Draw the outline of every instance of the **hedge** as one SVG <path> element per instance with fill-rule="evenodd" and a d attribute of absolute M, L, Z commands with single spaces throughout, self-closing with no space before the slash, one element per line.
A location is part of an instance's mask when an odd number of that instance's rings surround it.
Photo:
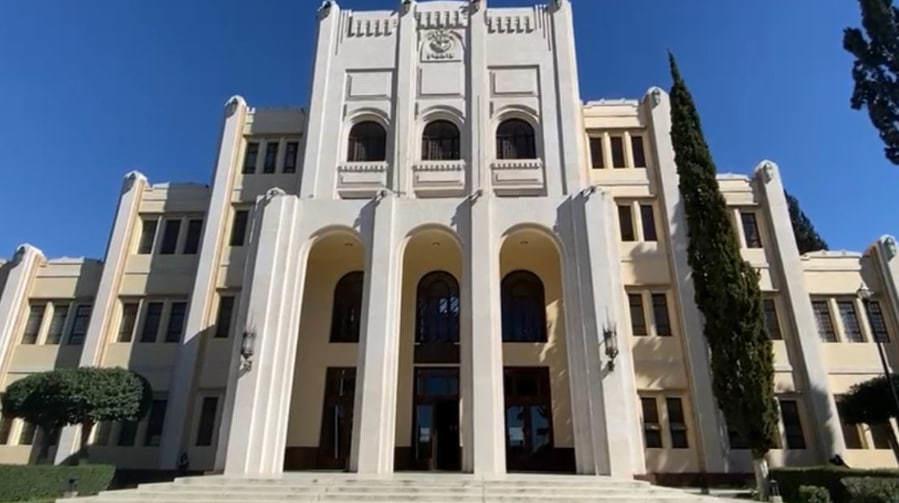
<path fill-rule="evenodd" d="M 68 466 L 36 465 L 0 465 L 0 502 L 9 502 L 24 501 L 36 499 L 49 499 L 61 497 L 64 491 L 68 489 L 70 478 L 77 478 L 77 484 L 79 495 L 95 494 L 106 489 L 109 485 L 115 473 L 115 467 L 111 465 L 90 465 Z"/>
<path fill-rule="evenodd" d="M 852 469 L 832 466 L 820 466 L 816 467 L 791 467 L 775 468 L 770 471 L 771 478 L 777 482 L 779 491 L 785 501 L 789 503 L 801 502 L 799 491 L 800 486 L 817 486 L 827 489 L 833 503 L 852 503 L 852 498 L 842 481 L 847 478 L 868 477 L 882 479 L 894 479 L 899 480 L 899 470 L 889 470 L 885 469 L 873 470 Z"/>
<path fill-rule="evenodd" d="M 899 477 L 895 478 L 882 478 L 864 477 L 860 478 L 848 477 L 843 479 L 843 483 L 851 497 L 852 503 L 899 503 Z"/>

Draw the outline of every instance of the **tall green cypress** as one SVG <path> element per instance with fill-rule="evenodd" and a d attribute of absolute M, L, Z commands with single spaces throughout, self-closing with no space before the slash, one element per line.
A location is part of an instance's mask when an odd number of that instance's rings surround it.
<path fill-rule="evenodd" d="M 699 116 L 690 93 L 681 77 L 673 55 L 669 54 L 670 66 L 673 82 L 671 93 L 672 140 L 679 179 L 679 185 L 688 225 L 688 260 L 693 272 L 696 302 L 705 319 L 704 334 L 709 346 L 714 395 L 730 429 L 738 431 L 748 441 L 755 460 L 761 462 L 768 451 L 776 445 L 778 416 L 774 392 L 774 373 L 772 344 L 765 333 L 758 273 L 742 258 L 736 234 L 729 218 L 725 200 L 719 189 L 716 177 L 716 168 L 702 132 Z"/>
<path fill-rule="evenodd" d="M 815 251 L 824 250 L 828 250 L 828 245 L 824 239 L 820 236 L 809 218 L 801 209 L 798 199 L 785 191 L 784 193 L 788 204 L 788 209 L 796 243 L 800 254 Z"/>

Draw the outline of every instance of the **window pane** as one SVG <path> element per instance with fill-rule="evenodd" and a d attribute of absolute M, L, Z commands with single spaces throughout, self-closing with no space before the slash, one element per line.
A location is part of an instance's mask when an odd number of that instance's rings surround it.
<path fill-rule="evenodd" d="M 268 174 L 274 173 L 275 171 L 279 147 L 279 143 L 276 141 L 270 141 L 266 143 L 265 157 L 263 165 L 263 173 Z"/>
<path fill-rule="evenodd" d="M 782 339 L 777 313 L 775 300 L 771 298 L 763 299 L 763 306 L 765 321 L 765 329 L 769 339 L 776 340 Z"/>
<path fill-rule="evenodd" d="M 123 311 L 119 329 L 118 342 L 131 342 L 136 322 L 137 314 L 139 305 L 136 303 L 128 303 L 123 305 Z"/>
<path fill-rule="evenodd" d="M 646 448 L 662 448 L 662 443 L 661 430 L 655 397 L 640 397 L 643 419 L 644 439 Z"/>
<path fill-rule="evenodd" d="M 652 299 L 653 313 L 657 335 L 662 336 L 670 336 L 672 335 L 670 322 L 667 303 L 667 298 L 666 294 L 661 293 L 659 294 L 652 294 Z"/>
<path fill-rule="evenodd" d="M 203 220 L 199 219 L 191 219 L 188 223 L 187 235 L 184 247 L 184 254 L 194 254 L 198 253 L 202 234 Z"/>
<path fill-rule="evenodd" d="M 892 434 L 891 426 L 887 423 L 869 424 L 872 437 L 874 449 L 891 449 L 890 441 Z"/>
<path fill-rule="evenodd" d="M 780 406 L 786 440 L 787 449 L 805 449 L 806 447 L 797 402 L 794 400 L 780 400 Z"/>
<path fill-rule="evenodd" d="M 529 407 L 530 411 L 530 424 L 531 442 L 530 449 L 532 453 L 537 453 L 551 446 L 551 434 L 550 411 L 548 407 L 540 405 L 533 405 Z"/>
<path fill-rule="evenodd" d="M 103 446 L 107 445 L 109 443 L 111 432 L 112 426 L 112 422 L 104 421 L 97 424 L 95 428 L 95 432 L 93 441 L 92 445 Z"/>
<path fill-rule="evenodd" d="M 361 322 L 363 286 L 363 271 L 354 271 L 343 276 L 338 282 L 334 290 L 330 338 L 330 342 L 339 343 L 353 343 L 359 341 Z"/>
<path fill-rule="evenodd" d="M 652 205 L 644 205 L 646 204 L 640 206 L 642 223 L 642 228 L 644 237 L 644 241 L 651 242 L 657 241 L 656 228 L 654 218 L 654 213 Z"/>
<path fill-rule="evenodd" d="M 371 121 L 367 121 L 356 124 L 352 128 L 349 135 L 347 160 L 350 162 L 380 162 L 386 160 L 386 132 L 380 124 Z"/>
<path fill-rule="evenodd" d="M 625 158 L 623 146 L 623 138 L 620 136 L 611 136 L 611 148 L 613 163 L 614 168 L 625 168 Z"/>
<path fill-rule="evenodd" d="M 252 174 L 255 172 L 255 168 L 257 160 L 259 148 L 259 143 L 255 142 L 248 142 L 246 149 L 245 156 L 242 173 L 245 174 Z"/>
<path fill-rule="evenodd" d="M 501 283 L 501 312 L 502 338 L 503 342 L 546 342 L 547 338 L 546 329 L 546 307 L 544 286 L 540 278 L 535 274 L 529 271 L 520 270 L 511 272 L 504 277 Z"/>
<path fill-rule="evenodd" d="M 143 327 L 141 333 L 140 342 L 151 343 L 156 341 L 157 335 L 161 320 L 163 305 L 161 302 L 152 302 L 147 305 Z"/>
<path fill-rule="evenodd" d="M 210 446 L 215 432 L 215 424 L 218 398 L 214 396 L 203 398 L 198 426 L 196 446 Z"/>
<path fill-rule="evenodd" d="M 648 334 L 643 307 L 642 299 L 642 295 L 638 293 L 633 293 L 628 295 L 632 329 L 632 334 L 636 336 L 644 336 Z"/>
<path fill-rule="evenodd" d="M 119 434 L 117 442 L 117 446 L 134 446 L 137 432 L 138 422 L 126 421 L 120 424 Z"/>
<path fill-rule="evenodd" d="M 525 406 L 511 406 L 506 408 L 506 418 L 507 440 L 509 447 L 524 447 L 526 443 L 525 430 Z"/>
<path fill-rule="evenodd" d="M 144 442 L 144 446 L 156 446 L 160 445 L 163 429 L 167 403 L 167 400 L 154 400 L 149 413 L 146 432 Z"/>
<path fill-rule="evenodd" d="M 248 219 L 248 210 L 236 210 L 234 215 L 230 240 L 230 246 L 243 246 L 245 243 Z"/>
<path fill-rule="evenodd" d="M 889 335 L 884 316 L 879 301 L 866 301 L 865 304 L 871 331 L 875 341 L 887 343 L 890 341 Z"/>
<path fill-rule="evenodd" d="M 631 242 L 635 241 L 635 235 L 632 214 L 630 205 L 619 205 L 618 210 L 620 233 L 622 241 L 627 242 Z"/>
<path fill-rule="evenodd" d="M 741 212 L 741 218 L 746 245 L 749 248 L 762 248 L 762 244 L 757 221 L 756 214 L 752 212 Z"/>
<path fill-rule="evenodd" d="M 632 136 L 631 139 L 633 155 L 634 167 L 639 168 L 646 168 L 646 160 L 645 156 L 643 140 L 642 136 Z"/>
<path fill-rule="evenodd" d="M 682 400 L 676 397 L 668 397 L 666 400 L 666 406 L 668 413 L 668 419 L 671 438 L 671 442 L 672 448 L 679 449 L 684 449 L 689 447 L 687 428 L 683 411 Z"/>
<path fill-rule="evenodd" d="M 813 309 L 815 314 L 816 322 L 820 338 L 825 342 L 836 342 L 836 336 L 832 319 L 830 314 L 827 300 L 818 300 L 812 302 Z"/>
<path fill-rule="evenodd" d="M 144 219 L 142 222 L 142 232 L 138 252 L 140 254 L 151 254 L 153 250 L 153 244 L 154 244 L 157 227 L 157 219 Z"/>
<path fill-rule="evenodd" d="M 59 344 L 62 338 L 64 328 L 69 309 L 69 303 L 53 303 L 53 314 L 47 336 L 46 340 L 46 344 Z"/>
<path fill-rule="evenodd" d="M 178 219 L 167 219 L 164 224 L 162 243 L 160 249 L 160 254 L 164 254 L 166 255 L 175 253 L 180 229 L 181 221 Z"/>
<path fill-rule="evenodd" d="M 0 416 L 0 445 L 7 445 L 9 441 L 13 419 L 8 417 Z"/>
<path fill-rule="evenodd" d="M 186 314 L 186 310 L 187 304 L 184 302 L 174 302 L 171 305 L 168 323 L 166 331 L 165 342 L 170 342 L 175 343 L 180 342 L 184 329 L 184 325 Z"/>
<path fill-rule="evenodd" d="M 440 120 L 429 123 L 426 127 L 423 133 L 422 140 L 422 160 L 457 160 L 461 158 L 460 139 L 460 134 L 458 129 L 453 123 L 443 120 Z"/>
<path fill-rule="evenodd" d="M 219 307 L 217 316 L 215 338 L 226 338 L 230 335 L 233 312 L 235 298 L 232 296 L 221 296 L 219 303 Z"/>
<path fill-rule="evenodd" d="M 286 144 L 285 158 L 284 162 L 283 173 L 295 173 L 297 164 L 298 150 L 299 143 L 295 141 L 291 141 Z"/>
<path fill-rule="evenodd" d="M 592 168 L 595 169 L 604 169 L 603 148 L 603 137 L 590 137 L 590 145 Z"/>
<path fill-rule="evenodd" d="M 36 428 L 34 424 L 26 422 L 23 422 L 18 441 L 18 445 L 32 445 L 34 442 L 36 434 Z"/>
<path fill-rule="evenodd" d="M 862 449 L 863 447 L 859 427 L 858 425 L 849 424 L 843 419 L 846 415 L 844 406 L 838 396 L 837 398 L 837 405 L 840 422 L 844 439 L 847 449 Z"/>
<path fill-rule="evenodd" d="M 45 304 L 39 304 L 30 306 L 25 328 L 21 343 L 29 345 L 35 344 L 37 339 L 45 308 Z"/>
<path fill-rule="evenodd" d="M 839 301 L 838 306 L 846 337 L 849 342 L 864 342 L 864 338 L 862 334 L 860 324 L 858 319 L 854 301 Z"/>
<path fill-rule="evenodd" d="M 519 119 L 511 119 L 503 122 L 497 129 L 497 150 L 496 154 L 498 159 L 536 159 L 536 152 L 535 133 L 533 127 L 528 123 Z"/>
<path fill-rule="evenodd" d="M 76 308 L 68 343 L 71 344 L 79 344 L 83 343 L 88 327 L 92 306 L 90 305 L 80 305 Z"/>

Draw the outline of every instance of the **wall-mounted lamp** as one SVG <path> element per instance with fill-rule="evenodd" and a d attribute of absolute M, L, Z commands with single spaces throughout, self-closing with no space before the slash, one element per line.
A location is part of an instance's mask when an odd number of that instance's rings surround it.
<path fill-rule="evenodd" d="M 608 358 L 607 368 L 610 372 L 615 370 L 615 360 L 619 354 L 617 333 L 614 327 L 608 326 L 603 330 L 603 339 L 605 347 L 605 353 Z"/>
<path fill-rule="evenodd" d="M 241 362 L 241 370 L 249 372 L 252 368 L 255 349 L 254 350 L 256 336 L 255 332 L 248 330 L 243 332 L 240 350 Z"/>

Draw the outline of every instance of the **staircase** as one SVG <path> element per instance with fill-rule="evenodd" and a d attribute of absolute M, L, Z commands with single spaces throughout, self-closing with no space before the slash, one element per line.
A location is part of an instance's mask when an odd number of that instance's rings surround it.
<path fill-rule="evenodd" d="M 354 474 L 313 473 L 289 473 L 277 478 L 234 478 L 218 475 L 182 478 L 169 483 L 142 484 L 136 489 L 104 492 L 96 496 L 71 500 L 57 500 L 61 503 L 92 502 L 107 503 L 163 502 L 178 503 L 278 502 L 445 502 L 449 503 L 524 502 L 675 503 L 720 503 L 725 500 L 674 489 L 655 486 L 639 481 L 587 476 L 518 474 L 487 480 L 464 474 L 398 474 L 382 477 L 367 477 Z"/>

